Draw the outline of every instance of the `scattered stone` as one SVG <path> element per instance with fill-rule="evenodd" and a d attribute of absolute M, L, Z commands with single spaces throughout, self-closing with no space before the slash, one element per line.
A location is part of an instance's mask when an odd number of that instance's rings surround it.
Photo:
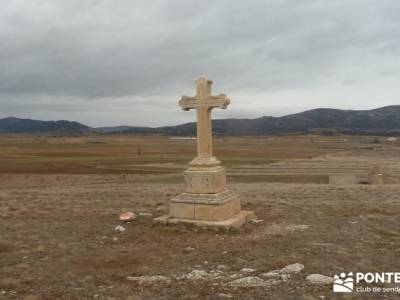
<path fill-rule="evenodd" d="M 119 220 L 125 222 L 130 222 L 136 220 L 137 217 L 135 213 L 131 212 L 126 212 L 122 213 L 119 217 Z"/>
<path fill-rule="evenodd" d="M 290 278 L 290 274 L 282 274 L 281 276 L 281 280 L 284 282 L 288 281 Z"/>
<path fill-rule="evenodd" d="M 118 232 L 123 232 L 127 230 L 123 227 L 124 226 L 119 225 L 117 226 L 116 226 L 114 230 Z"/>
<path fill-rule="evenodd" d="M 184 247 L 184 252 L 191 252 L 195 250 L 196 249 L 190 246 L 189 246 L 185 248 Z"/>
<path fill-rule="evenodd" d="M 242 276 L 242 274 L 240 274 L 236 273 L 238 274 L 233 274 L 229 276 L 231 279 L 235 279 L 243 277 Z"/>
<path fill-rule="evenodd" d="M 334 278 L 331 277 L 318 274 L 309 274 L 306 279 L 309 283 L 317 285 L 326 285 L 331 284 L 334 282 Z"/>
<path fill-rule="evenodd" d="M 225 265 L 221 264 L 217 266 L 217 270 L 226 270 L 227 268 Z"/>
<path fill-rule="evenodd" d="M 141 212 L 140 214 L 139 212 L 139 217 L 145 217 L 152 218 L 153 216 L 153 214 L 151 213 Z"/>
<path fill-rule="evenodd" d="M 290 274 L 282 273 L 282 271 L 280 270 L 274 270 L 267 273 L 263 273 L 258 276 L 260 276 L 264 278 L 271 279 L 276 279 L 281 280 L 284 282 L 288 281 L 290 278 L 291 277 Z"/>
<path fill-rule="evenodd" d="M 260 224 L 264 222 L 264 220 L 262 219 L 252 219 L 250 222 L 254 224 Z"/>
<path fill-rule="evenodd" d="M 298 273 L 304 270 L 304 265 L 299 263 L 295 263 L 287 266 L 281 269 L 280 272 L 285 274 Z"/>
<path fill-rule="evenodd" d="M 240 271 L 240 273 L 253 273 L 257 270 L 250 268 L 242 268 Z"/>
<path fill-rule="evenodd" d="M 278 280 L 272 279 L 264 281 L 264 280 L 258 277 L 245 277 L 243 278 L 237 279 L 233 281 L 228 283 L 227 285 L 233 287 L 270 287 L 270 286 L 278 284 L 279 282 Z"/>
<path fill-rule="evenodd" d="M 144 284 L 163 283 L 169 283 L 170 281 L 170 279 L 168 277 L 159 275 L 155 275 L 153 276 L 128 276 L 126 279 L 129 281 L 136 282 L 140 285 Z"/>
<path fill-rule="evenodd" d="M 281 274 L 282 275 L 280 270 L 275 270 L 265 273 L 260 274 L 260 276 L 264 277 L 265 278 L 271 279 L 272 278 L 277 279 L 281 278 Z"/>
<path fill-rule="evenodd" d="M 221 298 L 230 299 L 228 298 L 233 298 L 233 296 L 229 294 L 221 293 L 220 293 L 216 295 L 220 298 Z"/>
<path fill-rule="evenodd" d="M 197 280 L 204 280 L 212 278 L 216 276 L 215 274 L 211 274 L 206 272 L 207 271 L 199 270 L 193 270 L 193 271 L 185 275 L 178 277 L 177 279 Z"/>

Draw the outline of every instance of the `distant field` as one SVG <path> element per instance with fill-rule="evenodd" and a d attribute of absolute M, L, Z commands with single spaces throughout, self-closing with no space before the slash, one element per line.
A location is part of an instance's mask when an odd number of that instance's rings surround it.
<path fill-rule="evenodd" d="M 165 174 L 180 173 L 196 153 L 196 140 L 184 139 L 176 139 L 164 136 L 119 136 L 53 137 L 0 136 L 0 173 L 81 174 L 118 174 L 122 173 L 135 174 Z M 306 159 L 325 154 L 365 145 L 366 138 L 344 136 L 334 137 L 306 136 L 291 136 L 287 137 L 234 137 L 214 138 L 214 153 L 227 166 L 267 164 L 285 159 Z"/>

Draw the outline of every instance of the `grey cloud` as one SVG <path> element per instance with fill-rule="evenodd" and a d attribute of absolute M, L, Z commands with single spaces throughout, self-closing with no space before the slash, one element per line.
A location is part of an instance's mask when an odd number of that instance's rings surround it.
<path fill-rule="evenodd" d="M 385 88 L 381 97 L 386 97 L 387 102 L 376 102 L 376 106 L 391 104 L 398 100 L 399 87 L 388 84 L 390 79 L 398 78 L 400 41 L 400 20 L 397 15 L 400 5 L 397 0 L 352 0 L 326 1 L 312 0 L 228 1 L 193 1 L 189 0 L 139 1 L 81 1 L 20 0 L 1 2 L 0 7 L 0 116 L 19 114 L 24 107 L 25 113 L 48 119 L 55 115 L 87 122 L 88 113 L 77 114 L 79 107 L 89 110 L 92 122 L 101 124 L 107 121 L 108 102 L 132 110 L 138 121 L 146 125 L 154 107 L 164 111 L 159 117 L 159 124 L 173 123 L 188 118 L 181 116 L 176 104 L 177 98 L 183 94 L 191 95 L 194 91 L 194 81 L 199 74 L 206 74 L 215 81 L 215 89 L 234 96 L 241 95 L 240 101 L 265 98 L 275 102 L 274 93 L 281 92 L 304 102 L 313 89 L 318 90 L 321 105 L 348 106 L 341 95 L 346 89 L 337 88 L 332 96 L 332 88 L 326 88 L 328 102 L 323 95 L 324 86 L 336 85 L 356 88 L 353 107 L 362 107 L 364 102 L 370 105 L 373 101 L 366 92 L 363 100 L 363 85 L 371 86 L 369 81 L 374 80 L 377 89 Z M 293 98 L 283 98 L 281 108 L 269 106 L 267 101 L 254 100 L 254 110 L 223 112 L 227 116 L 247 116 L 272 114 L 292 106 Z M 117 124 L 124 118 L 130 121 L 124 112 L 109 117 L 109 123 Z M 305 109 L 315 102 L 310 101 L 297 106 Z"/>

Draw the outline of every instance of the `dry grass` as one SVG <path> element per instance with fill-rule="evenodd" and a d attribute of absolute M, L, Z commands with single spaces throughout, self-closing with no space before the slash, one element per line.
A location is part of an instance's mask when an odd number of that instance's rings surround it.
<path fill-rule="evenodd" d="M 122 173 L 137 174 L 152 174 L 181 172 L 189 161 L 195 156 L 196 146 L 196 140 L 176 140 L 163 136 L 90 136 L 77 138 L 73 137 L 50 137 L 46 138 L 15 136 L 0 136 L 0 173 L 30 173 L 53 174 L 61 173 L 76 174 L 118 174 Z M 241 164 L 248 164 L 252 165 L 267 164 L 285 159 L 306 159 L 340 150 L 349 149 L 354 141 L 346 142 L 344 137 L 331 137 L 305 136 L 293 136 L 291 137 L 232 137 L 216 138 L 214 147 L 215 155 L 223 160 L 224 165 L 229 167 Z"/>

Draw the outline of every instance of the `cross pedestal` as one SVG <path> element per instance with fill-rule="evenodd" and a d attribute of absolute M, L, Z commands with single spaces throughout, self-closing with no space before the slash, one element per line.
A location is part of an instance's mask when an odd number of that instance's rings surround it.
<path fill-rule="evenodd" d="M 219 108 L 226 109 L 230 102 L 226 95 L 222 94 L 215 96 L 211 96 L 211 86 L 212 82 L 205 77 L 200 77 L 197 81 L 197 92 L 195 97 L 191 97 L 183 96 L 179 102 L 180 107 L 184 110 L 197 109 L 197 156 L 189 163 L 189 167 L 184 173 L 186 188 L 184 192 L 176 197 L 170 200 L 169 211 L 169 215 L 164 216 L 154 219 L 154 223 L 169 224 L 177 224 L 182 223 L 191 224 L 208 227 L 220 227 L 226 230 L 239 227 L 254 217 L 253 211 L 245 211 L 241 210 L 239 195 L 232 191 L 226 189 L 226 173 L 219 160 L 212 155 L 212 131 L 211 112 L 213 108 Z"/>

